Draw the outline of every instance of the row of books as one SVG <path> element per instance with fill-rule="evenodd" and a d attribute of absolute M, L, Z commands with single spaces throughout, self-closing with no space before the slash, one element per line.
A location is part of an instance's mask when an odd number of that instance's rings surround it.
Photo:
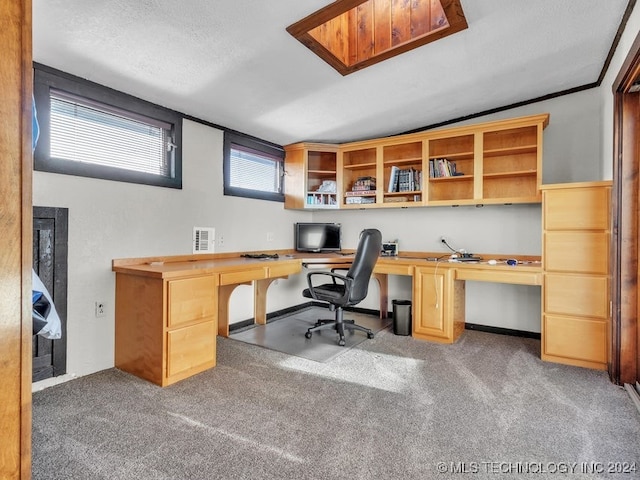
<path fill-rule="evenodd" d="M 439 158 L 437 159 L 431 159 L 429 162 L 429 168 L 430 178 L 448 177 L 455 176 L 460 176 L 464 174 L 457 171 L 455 162 L 452 162 L 445 158 Z"/>
<path fill-rule="evenodd" d="M 421 190 L 422 178 L 422 171 L 413 168 L 401 169 L 396 166 L 392 166 L 391 169 L 388 188 L 388 193 L 399 192 L 407 192 Z"/>
<path fill-rule="evenodd" d="M 376 177 L 364 176 L 362 177 L 358 177 L 354 183 L 353 183 L 351 191 L 345 192 L 345 204 L 370 204 L 375 203 L 376 187 Z"/>
<path fill-rule="evenodd" d="M 352 191 L 376 191 L 376 177 L 366 176 L 364 177 L 358 177 L 356 181 L 352 184 Z"/>

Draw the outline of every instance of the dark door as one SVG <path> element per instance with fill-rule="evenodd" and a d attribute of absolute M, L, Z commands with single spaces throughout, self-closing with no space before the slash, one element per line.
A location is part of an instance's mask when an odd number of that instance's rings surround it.
<path fill-rule="evenodd" d="M 33 207 L 33 268 L 48 290 L 52 298 L 61 321 L 62 329 L 62 338 L 55 340 L 50 340 L 38 335 L 33 335 L 33 378 L 34 382 L 66 373 L 66 342 L 67 334 L 66 330 L 67 298 L 67 267 L 68 209 L 64 208 L 40 207 Z"/>

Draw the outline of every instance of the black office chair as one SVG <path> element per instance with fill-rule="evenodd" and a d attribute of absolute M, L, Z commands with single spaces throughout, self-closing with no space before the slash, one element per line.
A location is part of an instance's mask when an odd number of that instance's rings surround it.
<path fill-rule="evenodd" d="M 343 320 L 343 307 L 356 305 L 367 296 L 370 277 L 381 251 L 382 245 L 382 237 L 380 231 L 376 229 L 366 229 L 361 232 L 356 253 L 350 268 L 344 276 L 335 272 L 343 269 L 333 269 L 329 272 L 310 272 L 307 276 L 308 288 L 303 291 L 303 296 L 328 303 L 331 311 L 335 311 L 335 319 L 319 319 L 314 326 L 309 328 L 305 334 L 306 338 L 311 338 L 313 332 L 328 329 L 335 329 L 339 336 L 338 345 L 345 346 L 344 328 L 351 331 L 358 330 L 366 332 L 369 339 L 374 338 L 374 334 L 371 330 L 356 324 L 353 320 Z M 332 283 L 313 286 L 314 277 L 327 276 L 331 278 Z"/>

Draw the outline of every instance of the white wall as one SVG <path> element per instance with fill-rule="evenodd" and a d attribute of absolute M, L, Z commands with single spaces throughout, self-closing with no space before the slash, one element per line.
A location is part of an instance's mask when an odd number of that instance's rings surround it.
<path fill-rule="evenodd" d="M 114 366 L 114 313 L 115 275 L 111 270 L 111 259 L 118 258 L 192 254 L 192 226 L 213 227 L 225 237 L 224 247 L 215 246 L 217 252 L 292 248 L 293 222 L 310 220 L 310 213 L 284 210 L 281 203 L 224 196 L 222 192 L 222 132 L 195 122 L 185 121 L 183 127 L 183 186 L 181 190 L 39 172 L 33 172 L 33 204 L 37 206 L 68 207 L 69 214 L 68 313 L 66 333 L 68 355 L 67 372 L 80 376 Z M 281 282 L 270 289 L 268 309 L 277 310 L 306 301 L 299 295 L 303 286 L 296 281 Z M 248 287 L 239 287 L 231 298 L 231 321 L 253 318 L 252 290 Z M 94 301 L 106 302 L 106 316 L 98 319 L 94 314 Z M 274 242 L 266 243 L 266 232 L 274 232 Z"/>

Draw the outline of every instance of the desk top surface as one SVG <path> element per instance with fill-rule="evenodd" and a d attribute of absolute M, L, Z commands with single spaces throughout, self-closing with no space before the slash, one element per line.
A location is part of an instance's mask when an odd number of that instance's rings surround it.
<path fill-rule="evenodd" d="M 240 253 L 155 257 L 113 260 L 112 267 L 113 272 L 167 279 L 183 276 L 202 275 L 251 270 L 290 267 L 292 273 L 301 270 L 303 266 L 328 266 L 351 263 L 354 254 L 322 253 L 299 253 L 287 251 L 276 258 L 254 258 L 242 257 Z M 535 285 L 541 285 L 542 267 L 538 257 L 522 257 L 515 266 L 506 264 L 506 257 L 498 255 L 482 257 L 487 259 L 480 262 L 463 262 L 449 261 L 447 257 L 434 260 L 432 255 L 420 252 L 405 256 L 380 256 L 375 268 L 382 273 L 412 275 L 415 268 L 432 267 L 454 271 L 458 280 L 472 280 Z M 488 259 L 494 259 L 497 263 L 489 264 Z"/>

